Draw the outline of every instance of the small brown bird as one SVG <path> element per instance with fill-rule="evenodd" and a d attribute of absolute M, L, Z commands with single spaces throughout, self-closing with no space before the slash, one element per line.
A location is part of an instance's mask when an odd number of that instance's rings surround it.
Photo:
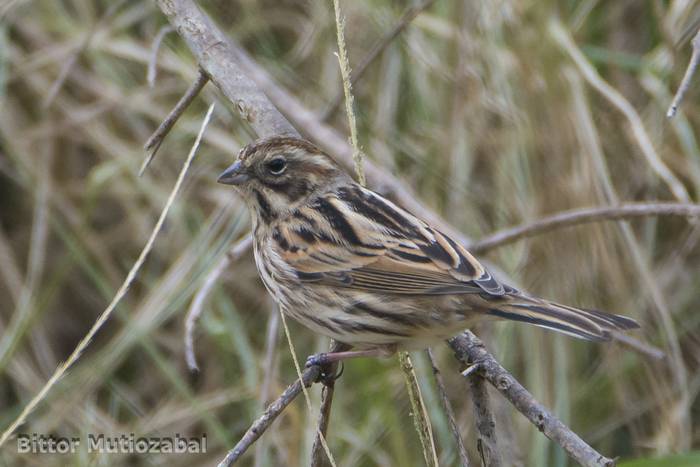
<path fill-rule="evenodd" d="M 498 282 L 466 249 L 448 236 L 378 194 L 359 185 L 327 155 L 308 141 L 289 137 L 273 137 L 249 144 L 240 151 L 237 161 L 220 175 L 218 182 L 235 186 L 250 209 L 253 221 L 255 261 L 264 284 L 284 312 L 314 331 L 353 346 L 356 350 L 323 354 L 311 358 L 308 364 L 327 363 L 351 357 L 387 355 L 399 349 L 421 349 L 470 327 L 479 318 L 494 317 L 525 322 L 588 340 L 609 340 L 611 330 L 626 330 L 639 327 L 635 321 L 626 317 L 562 305 L 531 296 Z"/>

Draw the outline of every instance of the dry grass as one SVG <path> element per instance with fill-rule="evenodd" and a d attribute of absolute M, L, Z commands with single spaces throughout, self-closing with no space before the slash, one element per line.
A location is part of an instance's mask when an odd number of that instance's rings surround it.
<path fill-rule="evenodd" d="M 144 157 L 143 144 L 197 74 L 190 55 L 175 33 L 166 36 L 159 54 L 156 86 L 148 87 L 147 72 L 152 42 L 166 21 L 151 1 L 22 1 L 0 5 L 0 382 L 0 428 L 7 426 L 70 353 L 114 295 L 148 238 L 211 101 L 220 101 L 188 179 L 136 283 L 81 360 L 49 395 L 20 431 L 72 436 L 93 432 L 162 435 L 208 433 L 209 453 L 201 456 L 18 456 L 12 442 L 0 450 L 0 463 L 36 465 L 188 465 L 218 462 L 260 410 L 265 380 L 273 396 L 296 377 L 287 349 L 282 343 L 266 366 L 265 347 L 271 306 L 248 256 L 229 268 L 208 300 L 196 341 L 201 372 L 195 379 L 186 371 L 182 339 L 185 311 L 208 273 L 234 241 L 248 230 L 247 211 L 229 189 L 213 181 L 251 134 L 210 84 L 177 124 L 143 178 L 135 176 Z M 368 156 L 401 176 L 424 200 L 473 238 L 559 210 L 624 201 L 697 199 L 700 192 L 700 152 L 694 131 L 700 127 L 699 94 L 692 86 L 675 120 L 664 115 L 685 68 L 691 48 L 674 44 L 700 10 L 695 1 L 461 2 L 438 0 L 380 55 L 354 87 L 360 144 Z M 493 352 L 542 401 L 600 451 L 624 460 L 700 450 L 698 404 L 700 385 L 700 249 L 697 229 L 680 219 L 667 218 L 585 226 L 546 235 L 497 250 L 488 256 L 524 288 L 557 300 L 629 314 L 644 323 L 640 336 L 668 352 L 667 362 L 652 362 L 619 347 L 578 342 L 536 329 L 504 323 L 486 326 L 479 332 Z M 333 9 L 329 2 L 271 1 L 200 2 L 280 83 L 321 114 L 340 89 Z M 339 465 L 423 465 L 401 373 L 394 360 L 350 362 L 336 390 L 328 443 Z M 301 400 L 292 405 L 264 437 L 265 447 L 244 460 L 249 465 L 307 465 L 316 428 Z M 564 455 L 501 400 L 495 397 L 507 464 L 567 466 Z M 407 4 L 364 0 L 342 3 L 350 64 L 358 64 L 377 38 L 399 18 Z M 458 458 L 423 354 L 413 354 L 443 465 L 452 465 Z M 476 461 L 470 401 L 448 350 L 435 348 L 465 439 Z M 326 349 L 327 344 L 290 322 L 299 355 Z M 587 74 L 588 68 L 620 97 L 615 100 Z M 340 129 L 348 128 L 344 113 L 338 110 L 330 121 Z"/>

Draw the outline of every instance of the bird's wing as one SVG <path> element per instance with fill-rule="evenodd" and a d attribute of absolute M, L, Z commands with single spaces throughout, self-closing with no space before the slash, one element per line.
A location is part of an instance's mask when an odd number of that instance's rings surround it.
<path fill-rule="evenodd" d="M 484 293 L 494 296 L 504 295 L 506 291 L 466 249 L 450 238 L 384 198 L 356 184 L 316 199 L 312 203 L 297 210 L 289 220 L 275 227 L 273 234 L 276 252 L 296 273 L 302 281 L 312 282 L 383 293 L 425 295 L 468 293 Z"/>

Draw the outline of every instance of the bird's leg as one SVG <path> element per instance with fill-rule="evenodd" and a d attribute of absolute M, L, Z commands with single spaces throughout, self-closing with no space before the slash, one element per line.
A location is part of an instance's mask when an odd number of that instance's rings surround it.
<path fill-rule="evenodd" d="M 393 347 L 380 347 L 371 349 L 321 353 L 309 356 L 306 362 L 306 367 L 317 365 L 326 365 L 352 358 L 365 357 L 388 357 L 392 355 L 396 352 L 396 348 L 392 346 Z"/>

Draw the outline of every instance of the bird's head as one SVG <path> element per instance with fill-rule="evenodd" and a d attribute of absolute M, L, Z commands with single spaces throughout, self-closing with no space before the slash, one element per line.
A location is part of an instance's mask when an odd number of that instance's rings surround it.
<path fill-rule="evenodd" d="M 316 146 L 302 139 L 287 136 L 267 138 L 255 141 L 242 148 L 235 162 L 219 176 L 218 182 L 235 186 L 253 212 L 258 221 L 269 222 L 322 193 L 339 182 L 350 181 L 349 176 L 339 167 L 337 163 Z"/>

